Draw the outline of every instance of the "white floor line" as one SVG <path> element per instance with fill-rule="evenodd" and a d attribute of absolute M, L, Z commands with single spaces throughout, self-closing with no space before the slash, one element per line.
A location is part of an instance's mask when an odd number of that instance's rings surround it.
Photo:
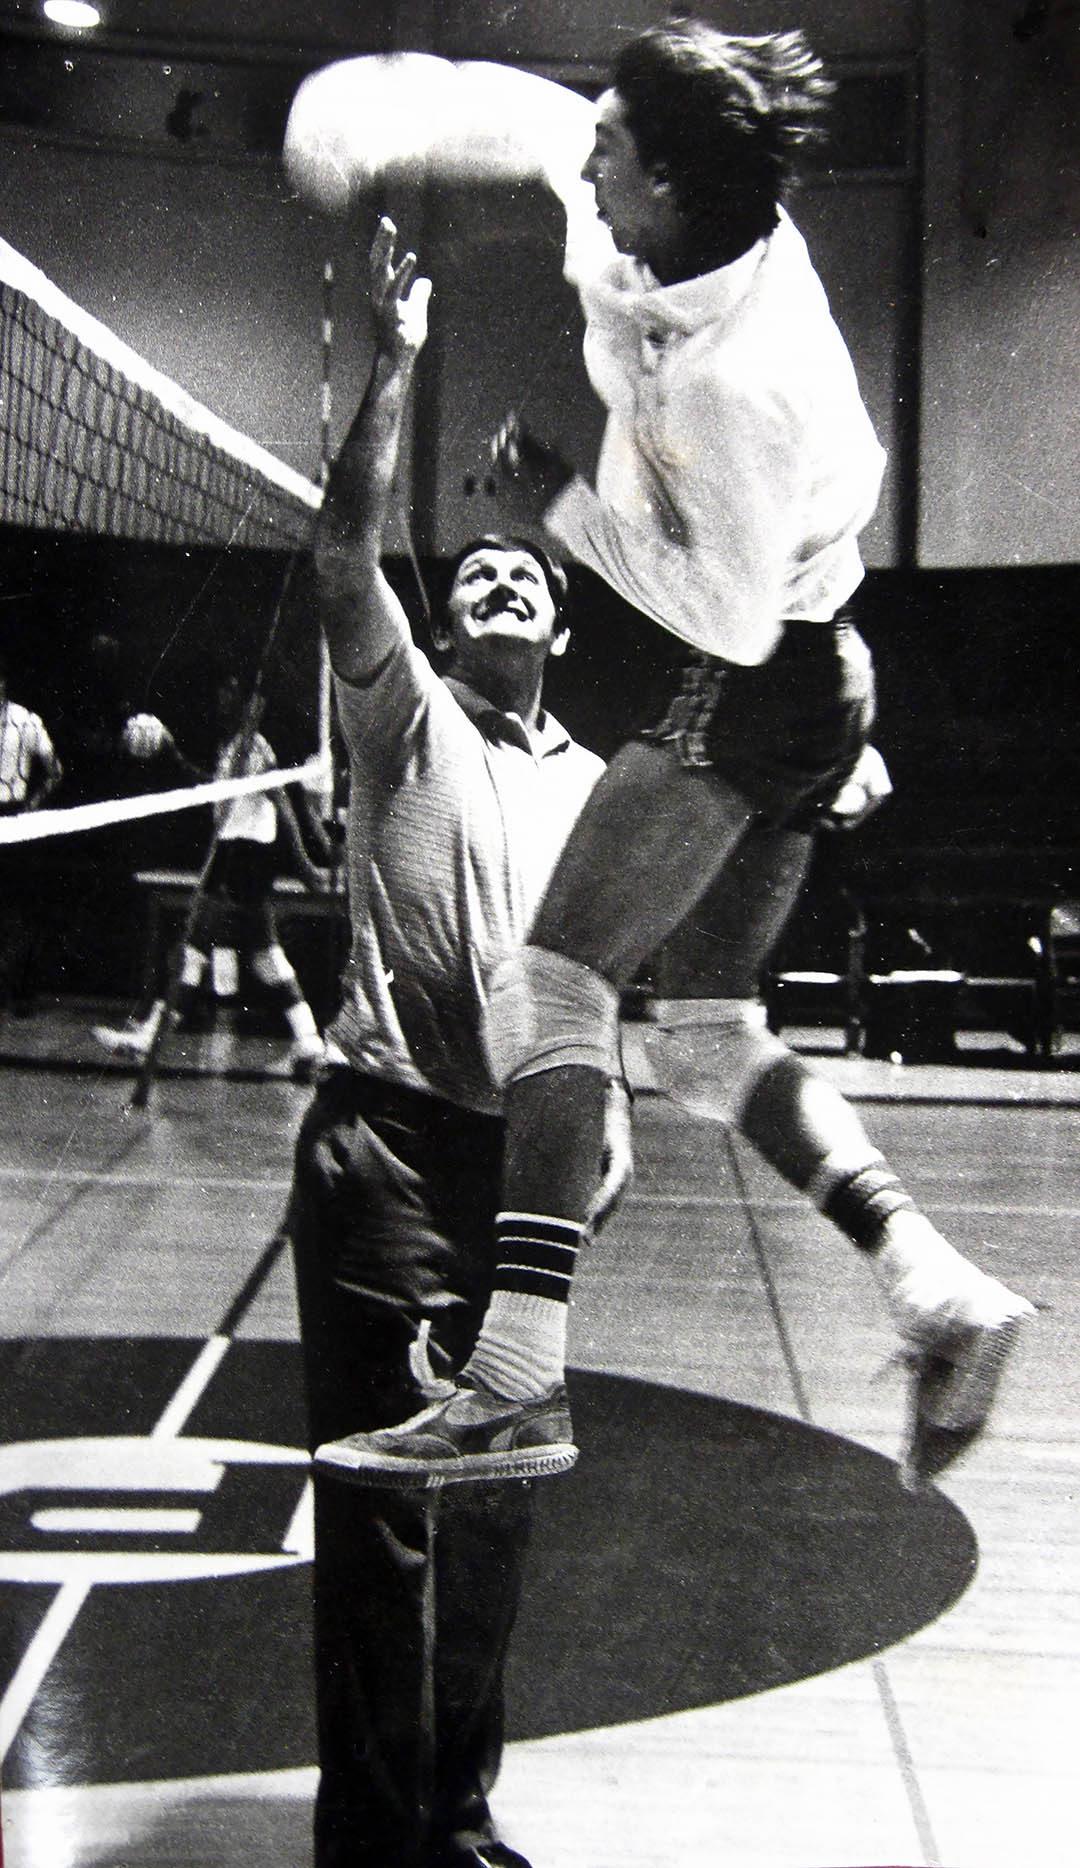
<path fill-rule="evenodd" d="M 61 1586 L 28 1647 L 0 1703 L 0 1766 L 4 1761 L 31 1704 L 90 1592 L 90 1584 L 71 1582 Z"/>
<path fill-rule="evenodd" d="M 953 1201 L 927 1197 L 926 1203 L 935 1213 L 978 1214 L 1007 1219 L 1021 1217 L 1070 1219 L 1078 1213 L 1076 1201 L 1060 1205 L 1048 1203 L 1018 1203 L 1000 1198 L 991 1203 L 980 1203 L 969 1200 Z M 725 1198 L 712 1194 L 694 1195 L 650 1192 L 634 1188 L 634 1202 L 637 1207 L 654 1207 L 693 1210 L 697 1208 L 741 1209 L 742 1202 L 734 1198 Z M 789 1208 L 805 1212 L 810 1210 L 805 1195 L 785 1192 L 781 1189 L 761 1194 L 755 1189 L 754 1204 L 757 1209 L 775 1211 Z"/>
<path fill-rule="evenodd" d="M 188 1373 L 151 1432 L 151 1439 L 162 1439 L 178 1436 L 204 1393 L 230 1346 L 231 1338 L 215 1335 L 204 1344 Z"/>
<path fill-rule="evenodd" d="M 99 1185 L 103 1187 L 141 1187 L 196 1188 L 203 1192 L 209 1187 L 235 1191 L 262 1190 L 281 1191 L 291 1185 L 289 1177 L 252 1177 L 201 1173 L 185 1176 L 164 1171 L 137 1173 L 98 1173 L 91 1168 L 58 1170 L 6 1165 L 0 1165 L 0 1180 L 35 1183 L 45 1181 L 52 1183 L 76 1182 Z"/>
<path fill-rule="evenodd" d="M 122 1820 L 132 1808 L 143 1804 L 157 1812 L 164 1805 L 176 1807 L 208 1799 L 235 1800 L 248 1799 L 308 1800 L 314 1797 L 317 1781 L 317 1767 L 310 1765 L 263 1772 L 210 1775 L 192 1778 L 127 1781 L 111 1784 L 47 1785 L 30 1789 L 5 1791 L 5 1809 L 17 1813 L 21 1806 L 55 1804 L 117 1806 Z"/>
<path fill-rule="evenodd" d="M 0 1703 L 0 1761 L 2 1765 L 30 1707 L 90 1593 L 91 1585 L 75 1582 L 62 1584 L 30 1643 Z M 217 1334 L 203 1344 L 193 1364 L 148 1437 L 159 1440 L 178 1437 L 231 1345 L 231 1339 Z"/>

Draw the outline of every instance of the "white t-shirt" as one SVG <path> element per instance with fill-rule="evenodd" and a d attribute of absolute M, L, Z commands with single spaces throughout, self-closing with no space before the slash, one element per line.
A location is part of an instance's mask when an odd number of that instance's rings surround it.
<path fill-rule="evenodd" d="M 40 716 L 9 698 L 0 704 L 0 806 L 19 805 L 26 802 L 35 760 L 51 767 L 56 759 L 51 740 Z"/>
<path fill-rule="evenodd" d="M 270 793 L 258 792 L 232 799 L 216 806 L 219 824 L 218 841 L 244 840 L 266 845 L 274 844 L 277 834 L 277 811 Z M 219 780 L 260 775 L 277 767 L 276 757 L 267 740 L 258 732 L 247 739 L 246 754 L 244 736 L 239 734 L 223 748 L 217 760 L 215 775 Z"/>

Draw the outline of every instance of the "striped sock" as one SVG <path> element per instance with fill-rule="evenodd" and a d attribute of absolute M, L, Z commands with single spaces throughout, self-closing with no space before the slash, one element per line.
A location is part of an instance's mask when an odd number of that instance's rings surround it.
<path fill-rule="evenodd" d="M 889 1165 L 881 1155 L 874 1155 L 857 1166 L 836 1156 L 821 1163 L 807 1190 L 821 1212 L 858 1247 L 872 1251 L 879 1245 L 884 1228 L 896 1213 L 915 1211 L 915 1203 Z"/>
<path fill-rule="evenodd" d="M 564 1380 L 569 1296 L 577 1252 L 586 1227 L 573 1221 L 504 1211 L 496 1219 L 497 1264 L 492 1296 L 476 1346 L 464 1370 L 500 1395 L 517 1400 L 535 1399 L 545 1394 Z"/>

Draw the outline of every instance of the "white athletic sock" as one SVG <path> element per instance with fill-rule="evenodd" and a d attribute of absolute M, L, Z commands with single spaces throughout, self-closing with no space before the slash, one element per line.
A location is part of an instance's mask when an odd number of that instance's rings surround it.
<path fill-rule="evenodd" d="M 506 1212 L 498 1215 L 496 1226 L 498 1261 L 491 1301 L 476 1345 L 464 1372 L 499 1394 L 515 1400 L 539 1399 L 564 1380 L 569 1294 L 576 1256 L 585 1228 L 573 1222 L 542 1216 Z"/>
<path fill-rule="evenodd" d="M 1000 1328 L 1009 1321 L 1033 1314 L 1031 1304 L 958 1252 L 919 1211 L 903 1210 L 893 1213 L 883 1226 L 880 1245 L 870 1256 L 874 1272 L 900 1333 L 911 1343 L 931 1346 L 965 1331 Z"/>
<path fill-rule="evenodd" d="M 179 982 L 181 988 L 197 988 L 201 983 L 207 964 L 207 958 L 200 950 L 186 944 L 182 951 L 182 955 Z"/>
<path fill-rule="evenodd" d="M 318 1029 L 312 1010 L 302 998 L 299 1002 L 288 1005 L 285 1009 L 285 1016 L 293 1037 L 296 1041 L 309 1043 L 319 1038 Z"/>
<path fill-rule="evenodd" d="M 885 1159 L 875 1151 L 867 1149 L 860 1160 L 857 1152 L 839 1151 L 821 1160 L 805 1189 L 820 1211 L 859 1247 L 872 1253 L 878 1250 L 894 1223 L 917 1222 L 917 1236 L 935 1231 L 914 1206 L 914 1202 Z"/>
<path fill-rule="evenodd" d="M 478 1342 L 463 1372 L 475 1377 L 496 1393 L 515 1400 L 532 1400 L 547 1394 L 564 1380 L 568 1309 L 564 1302 L 498 1290 L 494 1291 Z"/>
<path fill-rule="evenodd" d="M 215 945 L 211 950 L 210 965 L 213 993 L 217 1000 L 236 998 L 239 990 L 239 966 L 236 948 Z"/>

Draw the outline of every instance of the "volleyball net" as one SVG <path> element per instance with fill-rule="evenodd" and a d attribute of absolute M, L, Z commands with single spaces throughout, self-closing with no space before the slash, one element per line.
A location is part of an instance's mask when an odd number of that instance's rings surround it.
<path fill-rule="evenodd" d="M 307 547 L 322 495 L 319 487 L 202 405 L 71 299 L 15 249 L 0 239 L 0 525 L 75 538 L 160 545 L 276 554 L 278 590 L 284 592 L 295 556 Z M 328 732 L 315 695 L 312 759 L 277 770 L 136 796 L 90 797 L 66 806 L 0 816 L 0 844 L 24 843 L 211 804 L 305 779 L 313 789 L 327 790 Z M 273 648 L 274 606 L 263 620 L 247 620 L 248 680 L 256 687 Z"/>
<path fill-rule="evenodd" d="M 60 291 L 49 279 L 0 239 L 0 522 L 114 537 L 173 543 L 286 548 L 304 546 L 321 496 L 317 487 L 198 403 Z"/>
<path fill-rule="evenodd" d="M 335 896 L 340 875 L 331 828 L 333 773 L 325 658 L 320 649 L 309 575 L 311 532 L 322 489 L 212 412 L 71 299 L 23 256 L 0 239 L 0 521 L 5 545 L 0 610 L 0 859 L 6 908 L 0 912 L 0 1014 L 27 976 L 27 955 L 52 944 L 53 974 L 68 994 L 134 999 L 140 977 L 146 882 L 160 871 L 186 889 L 178 953 L 195 924 L 223 830 L 234 838 L 266 793 L 276 807 L 283 888 Z M 155 1066 L 157 1042 L 145 1057 L 140 1086 L 145 1094 Z M 174 968 L 166 990 L 170 1009 L 179 988 Z"/>

